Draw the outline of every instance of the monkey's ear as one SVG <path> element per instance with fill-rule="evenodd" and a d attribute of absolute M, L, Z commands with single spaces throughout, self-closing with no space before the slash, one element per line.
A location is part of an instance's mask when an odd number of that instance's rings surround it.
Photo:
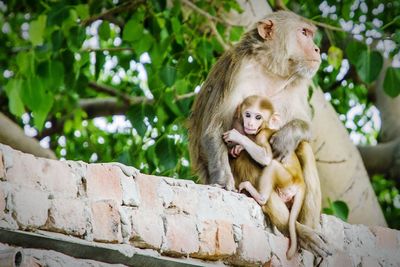
<path fill-rule="evenodd" d="M 272 20 L 266 19 L 268 20 L 263 20 L 258 23 L 257 28 L 259 35 L 264 39 L 272 39 L 273 31 L 274 31 L 273 26 L 274 24 Z"/>
<path fill-rule="evenodd" d="M 279 113 L 274 112 L 276 113 L 274 113 L 272 114 L 269 120 L 269 128 L 273 130 L 278 130 L 281 126 L 281 122 L 282 124 L 281 118 L 279 114 Z"/>

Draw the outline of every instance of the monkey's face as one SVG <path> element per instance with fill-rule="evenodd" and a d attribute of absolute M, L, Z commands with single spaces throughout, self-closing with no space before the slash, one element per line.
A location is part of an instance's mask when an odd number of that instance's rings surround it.
<path fill-rule="evenodd" d="M 320 50 L 315 44 L 313 40 L 314 36 L 314 31 L 308 24 L 304 24 L 295 29 L 295 38 L 294 42 L 291 42 L 289 51 L 292 50 L 292 54 L 290 58 L 293 64 L 294 70 L 297 73 L 301 76 L 306 78 L 310 78 L 315 75 L 321 63 Z"/>
<path fill-rule="evenodd" d="M 261 126 L 264 121 L 263 114 L 259 112 L 259 109 L 254 107 L 249 107 L 242 112 L 243 124 L 243 128 L 245 133 L 249 135 L 253 135 L 257 133 Z"/>

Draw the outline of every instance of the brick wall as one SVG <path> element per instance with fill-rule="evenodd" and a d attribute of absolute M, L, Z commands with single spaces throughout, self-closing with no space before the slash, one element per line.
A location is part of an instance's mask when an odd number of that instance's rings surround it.
<path fill-rule="evenodd" d="M 0 144 L 0 229 L 59 233 L 63 236 L 69 236 L 95 244 L 122 244 L 132 246 L 140 252 L 151 250 L 159 255 L 182 258 L 185 260 L 200 259 L 203 264 L 215 264 L 285 266 L 313 266 L 313 257 L 308 251 L 303 251 L 288 262 L 285 257 L 289 239 L 279 234 L 275 234 L 267 224 L 260 208 L 255 201 L 243 195 L 204 185 L 197 185 L 189 181 L 139 174 L 135 177 L 127 177 L 118 166 L 107 164 L 87 164 L 82 162 L 49 160 L 22 153 Z M 400 266 L 400 232 L 392 229 L 347 224 L 334 217 L 322 215 L 322 231 L 328 238 L 329 244 L 336 250 L 333 255 L 322 260 L 321 266 Z"/>

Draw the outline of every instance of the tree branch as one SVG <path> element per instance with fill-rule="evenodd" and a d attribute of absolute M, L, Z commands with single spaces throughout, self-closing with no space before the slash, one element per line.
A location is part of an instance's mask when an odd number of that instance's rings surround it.
<path fill-rule="evenodd" d="M 102 52 L 107 51 L 111 52 L 128 51 L 134 51 L 134 49 L 130 47 L 110 47 L 108 48 L 88 48 L 79 50 L 79 52 Z"/>
<path fill-rule="evenodd" d="M 202 9 L 198 7 L 194 4 L 188 0 L 182 0 L 183 5 L 184 4 L 201 15 L 212 21 L 220 22 L 220 23 L 231 26 L 235 26 L 234 24 L 230 22 L 214 16 L 210 14 Z"/>
<path fill-rule="evenodd" d="M 47 149 L 40 146 L 39 141 L 31 137 L 26 136 L 22 128 L 2 113 L 0 111 L 0 143 L 8 145 L 15 149 L 19 150 L 26 153 L 32 154 L 36 156 L 45 158 L 56 159 L 56 156 L 53 151 Z"/>
<path fill-rule="evenodd" d="M 132 1 L 128 1 L 121 4 L 121 5 L 108 10 L 102 13 L 88 18 L 82 21 L 82 26 L 86 26 L 85 27 L 89 25 L 93 22 L 97 20 L 106 19 L 104 18 L 109 18 L 113 15 L 121 12 L 125 12 L 131 9 L 135 8 L 141 4 L 145 3 L 145 1 L 143 0 L 136 0 Z"/>
<path fill-rule="evenodd" d="M 211 29 L 213 33 L 216 37 L 217 41 L 219 42 L 224 49 L 225 50 L 227 50 L 231 48 L 232 46 L 224 41 L 222 37 L 219 33 L 214 22 L 210 20 L 209 23 Z"/>

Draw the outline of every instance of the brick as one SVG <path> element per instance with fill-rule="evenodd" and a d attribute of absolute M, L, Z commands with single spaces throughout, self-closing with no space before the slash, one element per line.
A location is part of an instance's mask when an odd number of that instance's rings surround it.
<path fill-rule="evenodd" d="M 237 247 L 234 239 L 233 232 L 233 227 L 231 223 L 227 221 L 218 221 L 211 220 L 202 222 L 198 225 L 199 233 L 199 253 L 191 255 L 198 258 L 215 259 L 222 259 L 235 254 Z"/>
<path fill-rule="evenodd" d="M 137 186 L 135 180 L 131 177 L 121 176 L 122 196 L 122 204 L 128 206 L 138 207 L 140 204 L 140 194 Z"/>
<path fill-rule="evenodd" d="M 255 263 L 264 263 L 270 260 L 271 254 L 271 250 L 268 239 L 267 233 L 261 228 L 243 224 L 242 227 L 242 239 L 239 243 L 239 249 L 238 251 L 239 255 L 243 260 Z"/>
<path fill-rule="evenodd" d="M 151 210 L 144 209 L 132 210 L 132 236 L 130 241 L 136 246 L 140 248 L 149 248 L 160 249 L 162 242 L 164 238 L 164 223 L 162 217 L 158 214 Z"/>
<path fill-rule="evenodd" d="M 349 252 L 338 251 L 332 255 L 322 259 L 322 261 L 320 264 L 321 267 L 340 266 L 359 266 L 355 264 L 354 263 L 351 257 L 347 254 Z"/>
<path fill-rule="evenodd" d="M 27 188 L 20 188 L 11 193 L 11 209 L 14 216 L 19 224 L 24 228 L 38 228 L 42 226 L 46 223 L 47 219 L 49 206 L 48 193 L 41 191 L 33 189 Z"/>
<path fill-rule="evenodd" d="M 345 238 L 344 227 L 343 221 L 333 216 L 321 215 L 322 232 L 326 237 L 329 241 L 330 245 L 335 247 L 335 248 L 340 250 L 344 250 L 344 242 Z"/>
<path fill-rule="evenodd" d="M 7 170 L 6 175 L 6 180 L 14 184 L 18 185 L 22 185 L 26 187 L 39 189 L 41 187 L 42 181 L 41 173 L 40 169 L 40 165 L 37 160 L 33 155 L 21 153 L 21 152 L 10 150 L 9 161 L 10 161 L 10 165 Z"/>
<path fill-rule="evenodd" d="M 141 198 L 141 205 L 143 208 L 155 210 L 156 209 L 160 211 L 163 210 L 163 202 L 160 197 L 161 194 L 165 199 L 167 194 L 171 194 L 170 198 L 173 199 L 172 190 L 166 193 L 164 189 L 160 192 L 159 188 L 162 181 L 160 177 L 142 174 L 140 174 L 135 178 L 136 184 L 138 186 Z M 169 188 L 165 183 L 165 187 Z"/>
<path fill-rule="evenodd" d="M 35 189 L 40 189 L 47 190 L 54 194 L 71 197 L 76 197 L 77 193 L 77 181 L 67 164 L 67 163 L 59 161 L 40 158 L 37 158 L 32 155 L 19 152 L 13 151 L 12 156 L 12 163 L 6 174 L 6 180 L 12 183 Z"/>
<path fill-rule="evenodd" d="M 3 154 L 1 150 L 0 152 L 0 180 L 3 180 L 5 177 L 5 167 L 4 163 Z"/>
<path fill-rule="evenodd" d="M 363 258 L 362 256 L 361 265 L 363 267 L 373 267 L 380 266 L 377 260 L 374 258 L 370 256 L 364 256 Z"/>
<path fill-rule="evenodd" d="M 48 221 L 46 225 L 46 229 L 49 230 L 75 236 L 81 237 L 87 232 L 89 225 L 90 219 L 90 213 L 87 206 L 86 202 L 82 200 L 74 199 L 55 199 L 51 201 L 49 213 L 49 217 Z"/>
<path fill-rule="evenodd" d="M 77 197 L 78 187 L 78 178 L 74 175 L 66 162 L 44 159 L 38 159 L 37 162 L 41 167 L 39 175 L 42 177 L 42 188 L 49 191 L 53 194 L 60 196 L 67 197 Z"/>
<path fill-rule="evenodd" d="M 301 261 L 298 253 L 295 254 L 293 258 L 289 260 L 286 255 L 289 245 L 289 240 L 287 237 L 280 235 L 274 235 L 270 234 L 269 237 L 270 247 L 273 252 L 273 253 L 277 258 L 279 262 L 279 265 L 277 265 L 276 260 L 275 262 L 276 259 L 272 261 L 272 265 L 270 266 L 278 266 L 280 265 L 285 266 L 299 266 Z"/>
<path fill-rule="evenodd" d="M 166 239 L 163 245 L 162 249 L 169 255 L 187 255 L 198 252 L 200 243 L 198 237 L 198 232 L 193 218 L 186 216 L 182 214 L 177 214 L 175 215 L 166 215 L 165 219 Z"/>
<path fill-rule="evenodd" d="M 6 197 L 5 193 L 3 189 L 2 182 L 0 182 L 0 218 L 4 215 L 6 206 Z"/>
<path fill-rule="evenodd" d="M 118 167 L 111 165 L 93 164 L 89 164 L 87 169 L 86 178 L 86 184 L 87 196 L 94 200 L 106 200 L 110 199 L 115 201 L 119 204 L 123 203 L 122 202 L 122 190 L 120 178 L 122 174 L 122 172 Z"/>
<path fill-rule="evenodd" d="M 373 232 L 376 237 L 376 246 L 379 248 L 397 250 L 399 249 L 399 245 L 397 236 L 396 232 L 398 232 L 398 231 L 387 228 L 376 226 L 372 227 L 371 228 L 372 233 Z"/>
<path fill-rule="evenodd" d="M 219 255 L 232 255 L 236 252 L 237 246 L 234 239 L 232 225 L 230 222 L 224 221 L 217 221 L 217 230 L 216 239 L 217 243 L 216 248 L 216 254 Z"/>
<path fill-rule="evenodd" d="M 91 206 L 92 216 L 93 238 L 95 241 L 111 243 L 122 243 L 121 222 L 117 203 L 112 200 L 105 200 L 103 201 L 99 201 L 93 202 Z"/>

